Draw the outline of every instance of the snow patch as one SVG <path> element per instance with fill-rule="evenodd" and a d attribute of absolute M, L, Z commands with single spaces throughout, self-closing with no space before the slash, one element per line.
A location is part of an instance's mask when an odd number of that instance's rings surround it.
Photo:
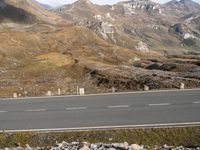
<path fill-rule="evenodd" d="M 195 36 L 193 34 L 187 33 L 184 35 L 184 39 L 195 39 Z"/>

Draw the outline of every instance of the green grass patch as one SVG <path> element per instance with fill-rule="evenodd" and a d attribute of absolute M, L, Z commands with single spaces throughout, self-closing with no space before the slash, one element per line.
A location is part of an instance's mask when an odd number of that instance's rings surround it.
<path fill-rule="evenodd" d="M 32 76 L 37 77 L 41 76 L 45 74 L 47 74 L 51 72 L 54 72 L 56 70 L 56 66 L 54 64 L 50 63 L 34 62 L 36 63 L 32 63 L 27 65 L 23 68 L 23 72 L 27 73 Z"/>

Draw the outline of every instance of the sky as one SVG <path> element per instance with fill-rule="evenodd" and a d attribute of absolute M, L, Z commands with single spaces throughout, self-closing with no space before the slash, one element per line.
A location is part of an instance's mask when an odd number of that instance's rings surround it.
<path fill-rule="evenodd" d="M 38 0 L 39 2 L 47 4 L 52 6 L 55 7 L 66 4 L 72 3 L 76 1 L 77 0 Z M 93 3 L 100 4 L 112 4 L 123 1 L 125 0 L 89 0 L 93 2 Z M 152 0 L 158 3 L 164 3 L 170 1 L 168 0 Z M 200 0 L 193 0 L 195 1 L 200 3 Z"/>

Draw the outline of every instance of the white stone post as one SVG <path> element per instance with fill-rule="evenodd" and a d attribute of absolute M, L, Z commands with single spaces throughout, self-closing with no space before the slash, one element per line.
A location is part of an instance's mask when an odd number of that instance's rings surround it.
<path fill-rule="evenodd" d="M 77 95 L 79 95 L 79 87 L 77 85 Z"/>
<path fill-rule="evenodd" d="M 58 88 L 58 95 L 61 95 L 61 90 L 62 89 Z"/>
<path fill-rule="evenodd" d="M 115 93 L 115 87 L 112 87 L 112 92 Z"/>
<path fill-rule="evenodd" d="M 48 91 L 47 94 L 47 96 L 52 96 L 52 92 L 50 91 Z"/>
<path fill-rule="evenodd" d="M 86 94 L 85 93 L 84 88 L 80 88 L 79 90 L 79 94 L 82 95 Z"/>
<path fill-rule="evenodd" d="M 185 89 L 185 84 L 183 83 L 180 84 L 180 89 Z"/>
<path fill-rule="evenodd" d="M 13 98 L 18 98 L 18 94 L 17 93 L 13 93 Z"/>
<path fill-rule="evenodd" d="M 144 91 L 149 91 L 149 86 L 145 85 L 144 86 Z"/>

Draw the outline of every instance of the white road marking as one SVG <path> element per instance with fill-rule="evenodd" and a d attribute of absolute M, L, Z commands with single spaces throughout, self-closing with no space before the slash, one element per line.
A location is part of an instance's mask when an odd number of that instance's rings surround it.
<path fill-rule="evenodd" d="M 67 110 L 84 110 L 88 108 L 86 107 L 73 107 L 69 108 L 64 108 Z"/>
<path fill-rule="evenodd" d="M 108 106 L 108 108 L 127 108 L 131 106 L 129 105 L 118 105 L 114 106 Z"/>
<path fill-rule="evenodd" d="M 140 91 L 124 92 L 108 93 L 93 94 L 77 95 L 69 95 L 59 96 L 55 96 L 47 97 L 49 96 L 43 97 L 30 97 L 14 98 L 10 98 L 0 99 L 0 101 L 13 100 L 13 101 L 18 100 L 24 100 L 28 101 L 26 100 L 41 99 L 47 99 L 62 98 L 66 98 L 81 97 L 85 97 L 98 96 L 102 96 L 117 95 L 132 94 L 138 94 L 153 93 L 158 93 L 173 92 L 178 92 L 193 91 L 200 91 L 200 88 L 196 88 L 194 89 L 186 89 L 182 90 L 176 89 L 164 90 L 160 90 L 144 91 Z"/>
<path fill-rule="evenodd" d="M 112 126 L 104 126 L 88 127 L 83 127 L 67 128 L 55 128 L 39 129 L 30 129 L 14 130 L 0 130 L 0 134 L 1 132 L 8 133 L 25 132 L 54 132 L 71 131 L 78 131 L 91 130 L 110 129 L 129 128 L 151 128 L 149 127 L 158 128 L 177 127 L 194 126 L 199 126 L 200 124 L 200 122 L 188 122 L 184 123 L 173 123 L 157 124 L 150 124 L 134 125 L 128 125 Z"/>
<path fill-rule="evenodd" d="M 158 104 L 149 104 L 149 106 L 167 106 L 172 104 L 170 103 L 162 103 Z"/>
<path fill-rule="evenodd" d="M 6 113 L 8 111 L 0 111 L 0 113 Z"/>
<path fill-rule="evenodd" d="M 200 102 L 193 102 L 193 104 L 200 104 Z"/>
<path fill-rule="evenodd" d="M 45 109 L 32 109 L 28 110 L 24 110 L 27 112 L 43 112 L 48 110 Z"/>

